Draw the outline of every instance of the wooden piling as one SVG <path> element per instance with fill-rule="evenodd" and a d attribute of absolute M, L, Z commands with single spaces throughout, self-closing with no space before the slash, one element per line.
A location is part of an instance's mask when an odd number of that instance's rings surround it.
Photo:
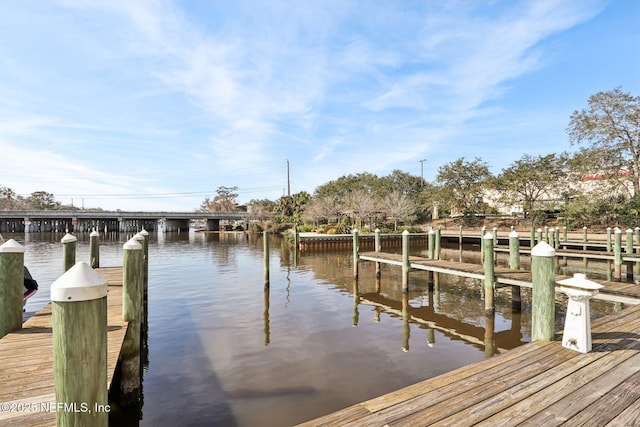
<path fill-rule="evenodd" d="M 402 234 L 402 288 L 403 292 L 408 292 L 408 279 L 410 266 L 409 259 L 409 234 L 408 230 L 404 230 Z"/>
<path fill-rule="evenodd" d="M 266 230 L 263 233 L 263 256 L 264 278 L 264 283 L 265 289 L 269 287 L 270 278 L 269 265 L 269 236 Z"/>
<path fill-rule="evenodd" d="M 110 408 L 108 404 L 107 385 L 107 280 L 94 271 L 86 262 L 78 262 L 51 285 L 53 343 L 56 419 L 56 426 L 88 426 L 107 427 Z"/>
<path fill-rule="evenodd" d="M 24 257 L 25 248 L 13 239 L 11 239 L 0 245 L 0 338 L 4 337 L 9 332 L 22 329 L 23 305 Z"/>
<path fill-rule="evenodd" d="M 435 259 L 435 231 L 431 228 L 428 233 L 428 259 L 432 259 L 431 260 Z"/>
<path fill-rule="evenodd" d="M 359 250 L 359 233 L 357 229 L 354 229 L 352 233 L 353 233 L 353 276 L 354 278 L 358 278 Z"/>
<path fill-rule="evenodd" d="M 76 261 L 76 252 L 77 238 L 68 233 L 62 238 L 61 242 L 63 245 L 63 271 L 65 272 L 75 265 Z"/>
<path fill-rule="evenodd" d="M 485 311 L 486 314 L 491 314 L 495 313 L 494 298 L 495 277 L 494 272 L 494 241 L 492 233 L 486 233 L 482 239 L 482 244 L 484 255 L 484 269 Z"/>
<path fill-rule="evenodd" d="M 100 267 L 99 244 L 99 233 L 94 229 L 90 234 L 90 266 L 95 269 Z"/>
<path fill-rule="evenodd" d="M 514 229 L 509 235 L 509 265 L 512 270 L 520 270 L 520 248 L 519 237 L 518 233 Z"/>
<path fill-rule="evenodd" d="M 545 242 L 540 242 L 531 250 L 532 296 L 532 340 L 536 341 L 540 340 L 547 341 L 553 340 L 555 331 L 555 250 Z"/>
<path fill-rule="evenodd" d="M 622 233 L 620 229 L 616 227 L 614 230 L 614 273 L 613 277 L 614 281 L 621 281 L 622 252 L 622 239 L 621 235 Z"/>
<path fill-rule="evenodd" d="M 434 255 L 436 260 L 440 260 L 441 248 L 441 229 L 439 226 L 435 231 L 435 242 Z"/>
<path fill-rule="evenodd" d="M 141 243 L 134 237 L 123 245 L 123 320 L 130 323 L 124 340 L 121 355 L 121 369 L 122 377 L 120 389 L 120 403 L 124 406 L 133 406 L 139 403 L 141 398 L 141 360 L 140 355 L 143 288 L 143 248 Z"/>
<path fill-rule="evenodd" d="M 374 232 L 375 234 L 375 244 L 374 242 L 375 249 L 374 247 L 375 252 L 380 252 L 381 250 L 380 235 L 380 229 L 376 228 Z M 380 278 L 381 272 L 381 263 L 376 261 L 375 265 L 376 271 L 376 277 Z"/>

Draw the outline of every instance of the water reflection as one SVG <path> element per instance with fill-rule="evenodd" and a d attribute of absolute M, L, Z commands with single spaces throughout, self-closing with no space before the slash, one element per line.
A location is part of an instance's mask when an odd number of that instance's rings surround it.
<path fill-rule="evenodd" d="M 351 253 L 297 253 L 275 236 L 272 240 L 270 288 L 263 288 L 262 236 L 231 233 L 182 233 L 161 235 L 152 234 L 149 247 L 148 364 L 144 372 L 144 403 L 140 426 L 206 425 L 239 426 L 289 426 L 498 354 L 530 340 L 530 291 L 522 290 L 520 312 L 513 312 L 510 287 L 496 291 L 496 316 L 485 317 L 481 294 L 483 287 L 477 280 L 415 271 L 410 276 L 408 293 L 402 293 L 400 268 L 382 265 L 378 276 L 374 263 L 361 263 L 359 279 L 353 280 Z M 25 258 L 40 285 L 41 306 L 48 302 L 48 287 L 62 272 L 60 236 L 40 234 L 21 237 L 28 242 Z M 101 236 L 101 261 L 106 266 L 122 265 L 122 244 L 131 236 Z M 77 260 L 88 258 L 89 239 L 79 235 Z M 442 248 L 442 256 L 458 258 L 458 250 Z M 593 313 L 613 311 L 613 304 L 601 309 L 592 304 Z M 138 419 L 127 424 L 123 421 L 114 425 L 138 425 Z M 559 296 L 558 309 L 562 314 L 563 300 Z"/>

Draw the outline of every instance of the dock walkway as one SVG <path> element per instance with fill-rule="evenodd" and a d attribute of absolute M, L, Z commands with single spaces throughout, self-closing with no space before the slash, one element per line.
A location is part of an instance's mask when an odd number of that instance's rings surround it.
<path fill-rule="evenodd" d="M 56 422 L 55 392 L 53 358 L 52 314 L 50 303 L 24 322 L 22 329 L 8 334 L 0 340 L 0 405 L 0 426 L 54 426 Z M 113 268 L 100 268 L 96 270 L 108 280 L 107 313 L 107 383 L 109 387 L 111 383 L 127 328 L 128 323 L 122 320 L 122 266 Z"/>
<path fill-rule="evenodd" d="M 640 425 L 640 308 L 640 304 L 615 314 L 598 319 L 593 324 L 593 352 L 583 354 L 563 348 L 559 341 L 530 343 L 501 355 L 456 370 L 307 422 L 300 426 L 396 426 L 419 425 L 466 426 L 470 425 L 503 426 L 521 425 L 543 426 L 568 425 L 629 426 Z"/>
<path fill-rule="evenodd" d="M 410 268 L 414 269 L 461 276 L 482 280 L 485 276 L 484 267 L 480 264 L 457 262 L 441 260 L 432 260 L 417 256 L 409 256 Z M 594 299 L 631 304 L 640 304 L 640 285 L 630 283 L 590 279 L 605 286 Z M 494 271 L 496 284 L 532 288 L 531 271 L 515 270 L 505 267 L 495 267 Z M 364 252 L 359 254 L 359 260 L 377 262 L 393 265 L 402 266 L 402 255 L 382 252 Z M 571 277 L 569 276 L 557 275 L 556 281 Z M 559 292 L 558 284 L 555 289 Z"/>

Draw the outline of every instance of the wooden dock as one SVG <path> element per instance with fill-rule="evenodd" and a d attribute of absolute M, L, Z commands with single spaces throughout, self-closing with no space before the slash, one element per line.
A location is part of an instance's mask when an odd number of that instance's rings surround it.
<path fill-rule="evenodd" d="M 0 340 L 0 406 L 0 426 L 53 426 L 56 422 L 55 390 L 53 364 L 53 345 L 51 303 L 24 322 L 22 330 L 10 333 Z M 122 318 L 122 286 L 123 272 L 121 267 L 96 269 L 108 281 L 107 312 L 107 332 L 108 358 L 107 381 L 110 386 L 128 325 Z"/>
<path fill-rule="evenodd" d="M 488 426 L 511 425 L 552 426 L 558 425 L 577 426 L 640 426 L 640 309 L 638 305 L 593 322 L 593 352 L 583 354 L 563 348 L 559 341 L 530 343 L 501 355 L 456 370 L 307 422 L 300 426 L 424 426 L 431 425 L 454 426 L 484 425 Z"/>
<path fill-rule="evenodd" d="M 454 275 L 484 280 L 485 274 L 483 266 L 479 264 L 456 262 L 441 260 L 432 260 L 416 256 L 409 256 L 410 268 L 414 269 Z M 640 304 L 640 284 L 611 281 L 603 281 L 595 279 L 590 279 L 605 286 L 593 299 L 630 304 Z M 532 287 L 531 271 L 515 270 L 505 267 L 494 267 L 496 285 L 501 286 L 509 285 L 530 288 Z M 393 265 L 402 266 L 402 255 L 382 252 L 364 252 L 359 254 L 359 260 L 377 262 Z M 555 281 L 569 278 L 570 276 L 557 275 Z M 559 293 L 559 286 L 555 287 Z"/>

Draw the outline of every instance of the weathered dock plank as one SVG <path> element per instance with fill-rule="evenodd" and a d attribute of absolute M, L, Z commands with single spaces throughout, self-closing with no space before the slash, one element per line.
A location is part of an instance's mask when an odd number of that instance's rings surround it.
<path fill-rule="evenodd" d="M 51 305 L 50 303 L 24 323 L 22 329 L 11 333 L 0 339 L 0 402 L 4 405 L 0 414 L 0 425 L 21 426 L 55 425 L 55 390 L 53 364 L 53 346 Z M 107 344 L 108 348 L 107 363 L 107 379 L 110 386 L 128 324 L 122 320 L 122 267 L 96 269 L 108 282 L 107 311 Z"/>
<path fill-rule="evenodd" d="M 384 426 L 427 425 L 485 425 L 489 426 L 504 425 L 638 425 L 640 410 L 640 337 L 637 333 L 640 328 L 640 304 L 593 322 L 594 351 L 584 354 L 563 348 L 559 341 L 530 343 L 501 355 L 410 386 L 302 424 L 302 426 L 351 425 Z"/>

